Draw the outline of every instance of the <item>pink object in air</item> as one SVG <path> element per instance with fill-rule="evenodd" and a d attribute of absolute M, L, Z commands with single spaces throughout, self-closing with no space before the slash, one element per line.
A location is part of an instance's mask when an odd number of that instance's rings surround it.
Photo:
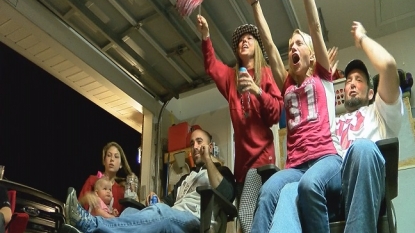
<path fill-rule="evenodd" d="M 177 0 L 176 4 L 176 8 L 181 16 L 189 16 L 198 6 L 202 4 L 203 0 Z"/>

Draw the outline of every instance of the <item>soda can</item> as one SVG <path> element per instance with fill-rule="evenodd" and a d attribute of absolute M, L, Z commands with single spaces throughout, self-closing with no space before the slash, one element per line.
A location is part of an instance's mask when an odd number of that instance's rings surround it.
<path fill-rule="evenodd" d="M 158 203 L 158 199 L 156 194 L 153 194 L 150 200 L 150 205 L 154 205 L 154 204 Z"/>

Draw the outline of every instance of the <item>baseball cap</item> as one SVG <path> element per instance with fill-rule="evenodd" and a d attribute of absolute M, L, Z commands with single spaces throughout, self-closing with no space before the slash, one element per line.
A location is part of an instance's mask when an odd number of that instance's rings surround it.
<path fill-rule="evenodd" d="M 370 88 L 373 88 L 373 81 L 369 74 L 369 73 L 365 65 L 362 60 L 357 59 L 353 59 L 355 60 L 350 61 L 347 65 L 345 69 L 345 77 L 347 78 L 349 73 L 353 70 L 356 69 L 360 70 L 361 71 L 365 74 L 367 79 L 368 79 L 368 83 Z"/>

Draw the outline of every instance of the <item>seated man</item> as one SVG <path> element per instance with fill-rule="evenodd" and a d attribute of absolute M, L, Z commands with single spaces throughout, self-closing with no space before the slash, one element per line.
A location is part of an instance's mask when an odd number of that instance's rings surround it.
<path fill-rule="evenodd" d="M 5 232 L 5 228 L 10 221 L 12 216 L 9 199 L 8 197 L 7 188 L 1 185 L 0 186 L 0 233 L 1 233 Z"/>
<path fill-rule="evenodd" d="M 373 83 L 363 62 L 359 60 L 353 60 L 346 66 L 345 73 L 346 78 L 345 91 L 345 106 L 348 112 L 342 115 L 336 119 L 337 133 L 343 149 L 347 150 L 342 167 L 342 190 L 345 219 L 346 223 L 345 232 L 376 232 L 378 217 L 385 190 L 385 160 L 374 142 L 387 138 L 398 137 L 402 121 L 403 111 L 402 95 L 400 89 L 396 63 L 393 57 L 382 46 L 366 35 L 366 31 L 360 23 L 354 21 L 352 31 L 356 45 L 363 50 L 379 75 L 379 81 L 376 94 L 373 90 Z"/>
<path fill-rule="evenodd" d="M 212 161 L 212 138 L 209 133 L 199 128 L 191 133 L 192 156 L 196 166 L 188 175 L 182 177 L 180 181 L 176 184 L 172 193 L 164 199 L 164 203 L 157 203 L 141 210 L 130 208 L 125 209 L 118 218 L 107 219 L 93 216 L 80 205 L 77 200 L 75 190 L 69 187 L 65 210 L 67 221 L 73 226 L 85 233 L 90 232 L 124 232 L 128 233 L 133 232 L 195 232 L 199 231 L 200 223 L 200 196 L 196 191 L 196 187 L 209 185 L 215 189 L 231 202 L 233 201 L 235 196 L 234 192 L 235 180 L 231 171 L 226 167 Z"/>
<path fill-rule="evenodd" d="M 379 82 L 377 88 L 377 93 L 374 93 L 373 84 L 366 67 L 361 60 L 353 60 L 346 66 L 345 71 L 346 80 L 345 85 L 345 103 L 346 113 L 336 118 L 336 129 L 342 148 L 345 152 L 342 167 L 342 211 L 346 221 L 345 232 L 376 232 L 379 213 L 385 190 L 385 160 L 374 142 L 379 140 L 398 136 L 403 114 L 403 106 L 395 60 L 382 46 L 367 36 L 364 28 L 359 22 L 354 22 L 352 26 L 352 33 L 357 47 L 363 50 L 379 75 Z M 284 208 L 276 209 L 273 221 L 273 229 L 282 226 L 290 232 L 302 232 L 298 217 L 297 208 L 293 207 L 297 193 L 298 186 L 292 184 L 281 191 L 285 202 Z"/>

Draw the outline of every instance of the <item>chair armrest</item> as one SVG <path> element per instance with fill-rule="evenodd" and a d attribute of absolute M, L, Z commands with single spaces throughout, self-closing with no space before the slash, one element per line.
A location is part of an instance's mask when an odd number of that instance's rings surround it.
<path fill-rule="evenodd" d="M 29 215 L 26 213 L 15 213 L 17 212 L 13 213 L 12 218 L 7 227 L 5 228 L 8 229 L 8 232 L 19 233 L 24 233 L 29 220 Z"/>
<path fill-rule="evenodd" d="M 392 199 L 398 195 L 398 176 L 399 154 L 399 142 L 398 138 L 391 138 L 389 139 L 384 139 L 376 142 L 376 146 L 377 145 L 385 160 L 385 171 L 386 175 L 385 180 L 385 196 L 386 212 L 388 219 L 389 232 L 396 232 L 396 215 L 395 218 L 395 225 L 392 216 L 392 212 L 393 206 Z"/>
<path fill-rule="evenodd" d="M 146 208 L 146 206 L 139 202 L 131 198 L 123 198 L 119 200 L 119 204 L 123 205 L 125 208 L 129 207 L 134 208 L 139 210 L 143 210 L 142 209 Z"/>
<path fill-rule="evenodd" d="M 201 196 L 201 202 L 200 209 L 201 207 L 200 226 L 200 232 L 205 232 L 210 229 L 211 220 L 213 208 L 213 204 L 216 203 L 220 206 L 222 211 L 227 215 L 228 220 L 233 219 L 237 216 L 237 210 L 235 206 L 231 202 L 225 198 L 216 190 L 210 186 L 200 186 L 195 189 Z"/>
<path fill-rule="evenodd" d="M 261 177 L 262 184 L 263 183 L 265 183 L 272 175 L 280 170 L 276 165 L 272 164 L 268 164 L 257 168 L 257 172 Z"/>
<path fill-rule="evenodd" d="M 386 188 L 386 193 L 387 191 L 390 199 L 395 198 L 398 194 L 398 175 L 399 153 L 399 142 L 398 138 L 388 138 L 390 139 L 385 139 L 377 141 L 376 143 L 385 160 L 385 168 L 386 178 L 385 182 Z"/>

